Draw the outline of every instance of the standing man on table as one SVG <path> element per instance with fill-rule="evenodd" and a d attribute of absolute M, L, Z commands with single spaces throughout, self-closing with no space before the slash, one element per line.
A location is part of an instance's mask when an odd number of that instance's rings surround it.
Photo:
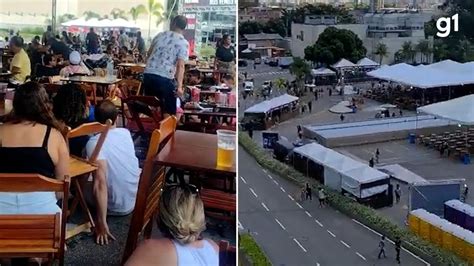
<path fill-rule="evenodd" d="M 144 80 L 143 84 L 145 95 L 158 97 L 160 101 L 162 113 L 164 118 L 176 114 L 176 96 L 183 96 L 183 83 L 185 66 L 185 62 L 189 56 L 189 42 L 183 37 L 183 32 L 187 25 L 187 20 L 185 16 L 178 15 L 171 20 L 170 31 L 162 32 L 157 35 L 153 40 L 150 48 L 148 52 L 148 56 L 146 62 L 146 67 L 144 71 Z"/>

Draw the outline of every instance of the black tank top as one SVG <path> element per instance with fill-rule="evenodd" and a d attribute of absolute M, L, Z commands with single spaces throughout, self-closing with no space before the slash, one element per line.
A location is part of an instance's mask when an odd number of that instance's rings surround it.
<path fill-rule="evenodd" d="M 49 136 L 52 128 L 48 126 L 44 138 L 43 142 L 41 147 L 0 147 L 0 173 L 36 173 L 47 177 L 54 178 L 55 176 L 55 166 L 48 152 L 47 148 Z"/>

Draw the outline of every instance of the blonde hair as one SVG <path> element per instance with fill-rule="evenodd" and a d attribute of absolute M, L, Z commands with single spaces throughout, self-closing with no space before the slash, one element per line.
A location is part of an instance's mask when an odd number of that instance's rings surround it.
<path fill-rule="evenodd" d="M 200 233 L 206 229 L 204 209 L 203 203 L 198 194 L 193 194 L 190 189 L 177 186 L 170 188 L 165 188 L 162 193 L 159 208 L 159 221 L 163 230 L 164 228 L 175 240 L 181 244 L 188 244 L 200 239 Z"/>

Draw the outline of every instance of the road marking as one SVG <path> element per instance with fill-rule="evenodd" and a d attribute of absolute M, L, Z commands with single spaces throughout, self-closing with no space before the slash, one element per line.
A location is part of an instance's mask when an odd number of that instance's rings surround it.
<path fill-rule="evenodd" d="M 310 217 L 312 217 L 312 215 L 307 211 L 304 212 Z"/>
<path fill-rule="evenodd" d="M 350 248 L 350 245 L 349 245 L 343 241 L 341 239 L 340 241 L 341 243 L 348 248 Z"/>
<path fill-rule="evenodd" d="M 257 198 L 258 198 L 258 196 L 252 188 L 249 188 L 253 195 Z"/>
<path fill-rule="evenodd" d="M 280 223 L 278 219 L 275 218 L 275 220 L 280 226 L 283 230 L 286 230 L 286 228 Z"/>
<path fill-rule="evenodd" d="M 366 258 L 362 255 L 360 253 L 356 252 L 357 255 L 365 261 L 366 261 Z"/>
<path fill-rule="evenodd" d="M 280 185 L 279 184 L 277 181 L 273 180 L 273 181 L 276 185 Z"/>
<path fill-rule="evenodd" d="M 326 231 L 331 235 L 331 236 L 336 237 L 334 233 L 333 233 L 329 230 Z"/>
<path fill-rule="evenodd" d="M 262 169 L 264 173 L 267 173 L 267 170 L 266 169 Z"/>
<path fill-rule="evenodd" d="M 244 228 L 241 223 L 242 222 L 238 221 L 238 228 L 242 230 L 244 229 Z"/>
<path fill-rule="evenodd" d="M 298 203 L 295 204 L 300 208 L 303 209 L 303 207 Z"/>
<path fill-rule="evenodd" d="M 262 202 L 261 205 L 267 210 L 265 211 L 270 211 L 266 205 Z"/>
<path fill-rule="evenodd" d="M 273 177 L 269 174 L 267 174 L 270 179 L 273 180 Z"/>
<path fill-rule="evenodd" d="M 281 190 L 286 193 L 285 189 L 282 187 L 280 187 Z"/>
<path fill-rule="evenodd" d="M 247 184 L 246 180 L 241 176 L 240 177 L 243 182 L 243 183 Z"/>
<path fill-rule="evenodd" d="M 323 225 L 319 220 L 315 219 L 315 222 L 321 227 L 323 227 Z"/>
<path fill-rule="evenodd" d="M 304 252 L 306 253 L 307 251 L 299 242 L 299 241 L 294 238 L 293 239 Z"/>
<path fill-rule="evenodd" d="M 294 201 L 294 198 L 290 195 L 288 193 L 288 197 L 293 201 Z"/>
<path fill-rule="evenodd" d="M 354 219 L 351 220 L 356 223 L 370 231 L 379 236 L 381 236 L 383 235 L 379 233 L 371 228 L 360 222 Z M 402 250 L 406 252 L 422 262 L 426 265 L 429 266 L 430 264 L 415 254 L 408 250 L 403 247 L 402 246 Z M 391 239 L 387 238 L 386 238 L 390 243 L 394 244 L 394 243 Z"/>
<path fill-rule="evenodd" d="M 316 263 L 316 266 L 320 266 L 320 264 L 318 263 Z"/>

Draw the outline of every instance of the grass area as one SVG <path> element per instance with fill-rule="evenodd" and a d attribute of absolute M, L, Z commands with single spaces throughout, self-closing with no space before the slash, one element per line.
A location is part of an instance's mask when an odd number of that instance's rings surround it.
<path fill-rule="evenodd" d="M 239 247 L 241 248 L 251 261 L 253 265 L 264 266 L 269 265 L 267 266 L 272 265 L 268 259 L 265 254 L 257 244 L 250 234 L 241 234 L 239 240 Z"/>
<path fill-rule="evenodd" d="M 446 251 L 441 249 L 429 242 L 422 239 L 404 227 L 401 227 L 384 216 L 381 215 L 372 208 L 358 203 L 334 190 L 324 186 L 313 179 L 308 178 L 290 166 L 275 159 L 266 151 L 258 145 L 244 132 L 240 132 L 238 136 L 240 145 L 263 167 L 293 182 L 302 188 L 307 181 L 315 188 L 323 186 L 328 196 L 327 199 L 330 205 L 344 214 L 361 222 L 391 239 L 395 239 L 398 235 L 401 239 L 404 247 L 434 265 L 468 265 L 467 263 L 452 253 Z"/>

